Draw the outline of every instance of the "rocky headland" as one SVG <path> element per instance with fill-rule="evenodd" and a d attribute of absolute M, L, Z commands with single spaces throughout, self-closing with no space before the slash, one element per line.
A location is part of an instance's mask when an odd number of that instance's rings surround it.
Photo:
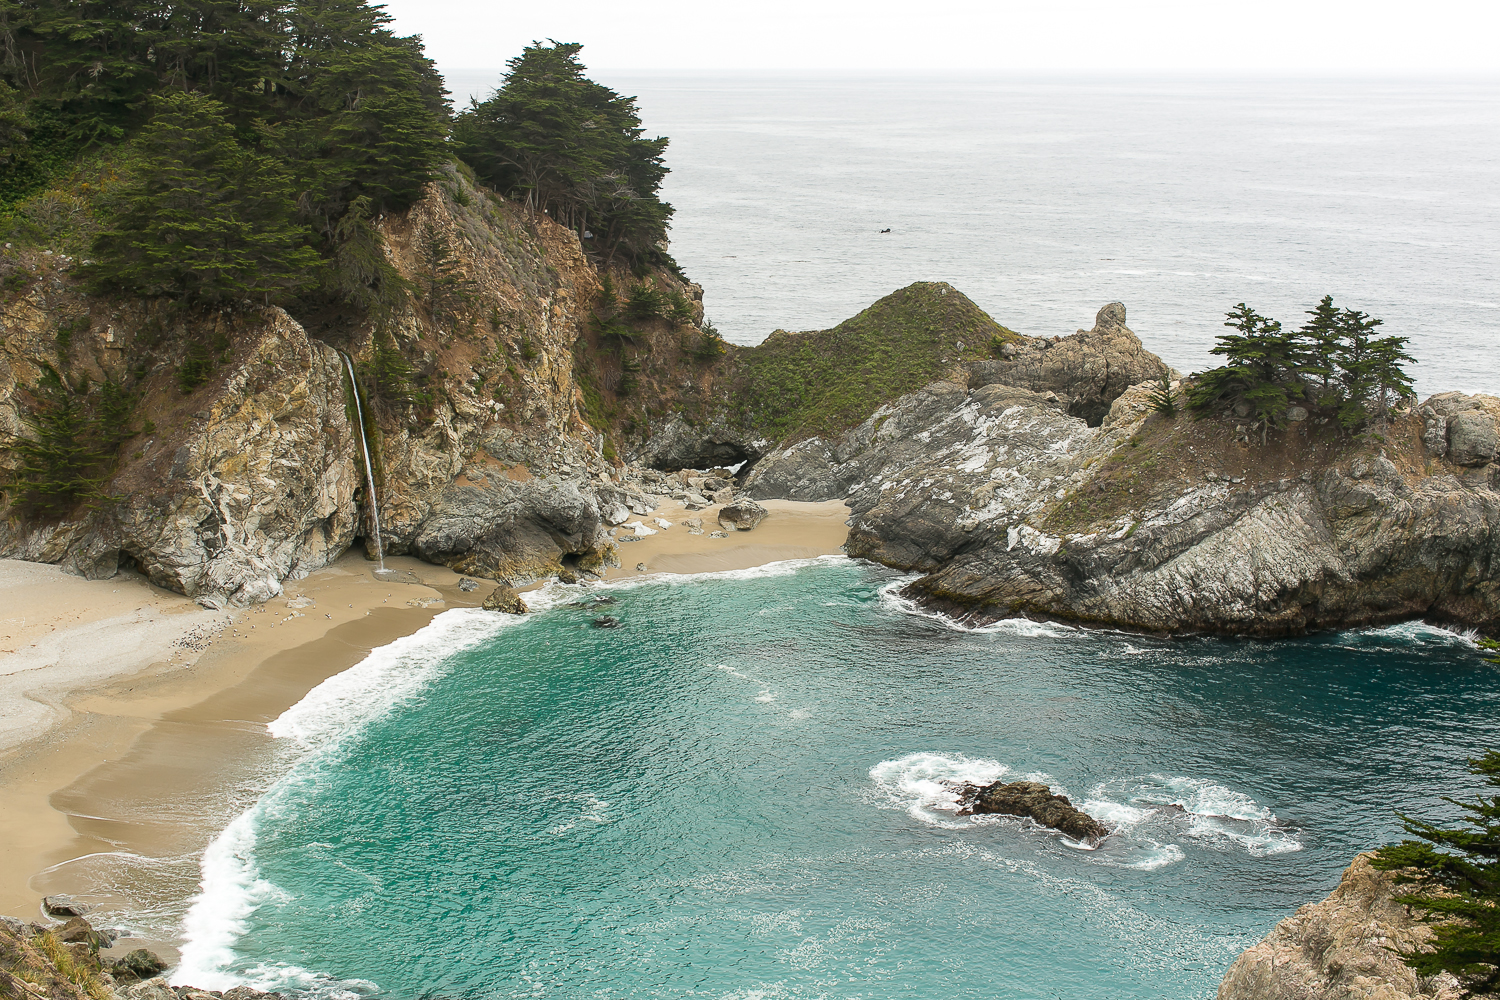
<path fill-rule="evenodd" d="M 1090 329 L 1065 337 L 1027 337 L 1001 326 L 950 285 L 923 282 L 894 293 L 833 330 L 774 334 L 754 349 L 727 345 L 703 327 L 701 289 L 664 270 L 639 279 L 599 268 L 570 231 L 528 214 L 452 169 L 414 207 L 379 222 L 389 261 L 419 286 L 435 239 L 447 246 L 463 305 L 437 308 L 414 297 L 395 319 L 251 307 L 207 314 L 164 303 L 86 294 L 61 255 L 28 255 L 26 284 L 0 304 L 0 428 L 24 438 L 39 379 L 53 367 L 73 386 L 126 385 L 136 402 L 99 498 L 58 515 L 8 513 L 0 529 L 0 555 L 49 562 L 94 579 L 132 564 L 157 584 L 214 607 L 255 605 L 355 545 L 376 551 L 361 445 L 369 445 L 384 554 L 406 554 L 509 585 L 598 575 L 619 561 L 621 526 L 672 497 L 692 510 L 716 504 L 720 531 L 753 529 L 756 500 L 848 500 L 850 554 L 921 575 L 907 593 L 930 607 L 976 621 L 1023 615 L 1166 633 L 1197 631 L 1271 636 L 1419 618 L 1488 630 L 1500 626 L 1500 466 L 1495 463 L 1500 399 L 1445 392 L 1354 434 L 1299 407 L 1283 431 L 1257 432 L 1235 411 L 1161 414 L 1149 402 L 1154 380 L 1175 374 L 1130 331 L 1122 303 L 1106 304 Z M 675 310 L 635 315 L 620 289 L 633 280 Z M 218 345 L 200 385 L 181 378 L 202 342 Z M 0 474 L 18 466 L 10 450 L 0 452 Z"/>
<path fill-rule="evenodd" d="M 1453 976 L 1445 973 L 1429 978 L 1419 977 L 1395 952 L 1418 950 L 1432 938 L 1432 927 L 1415 919 L 1408 907 L 1395 903 L 1393 873 L 1376 870 L 1370 865 L 1371 854 L 1360 854 L 1346 870 L 1337 888 L 1323 901 L 1303 906 L 1281 922 L 1260 942 L 1243 953 L 1230 967 L 1217 994 L 1218 1000 L 1456 1000 L 1463 993 Z"/>

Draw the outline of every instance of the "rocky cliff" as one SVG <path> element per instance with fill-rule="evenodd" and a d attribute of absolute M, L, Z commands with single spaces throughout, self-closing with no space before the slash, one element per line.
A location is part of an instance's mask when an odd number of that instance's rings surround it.
<path fill-rule="evenodd" d="M 587 422 L 580 368 L 589 364 L 588 331 L 600 281 L 573 234 L 543 219 L 531 219 L 453 170 L 412 211 L 380 221 L 388 258 L 419 293 L 396 315 L 380 319 L 307 310 L 302 323 L 278 307 L 205 314 L 158 302 L 123 301 L 87 295 L 71 277 L 72 260 L 43 252 L 9 262 L 29 279 L 0 305 L 0 431 L 29 435 L 23 416 L 37 404 L 30 390 L 53 367 L 86 404 L 105 381 L 127 387 L 135 398 L 131 427 L 100 502 L 48 518 L 9 513 L 0 527 L 0 553 L 54 563 L 89 577 L 108 576 L 130 559 L 156 583 L 214 606 L 255 603 L 280 593 L 282 581 L 306 574 L 371 534 L 353 386 L 340 352 L 350 355 L 357 369 L 388 553 L 406 553 L 517 583 L 608 560 L 610 546 L 599 508 L 639 498 L 610 481 L 602 434 Z M 204 372 L 202 384 L 188 387 L 181 374 L 190 362 Z M 16 467 L 15 455 L 0 451 L 0 474 Z M 398 371 L 381 392 L 380 362 Z"/>
<path fill-rule="evenodd" d="M 1371 868 L 1369 853 L 1357 856 L 1343 875 L 1338 887 L 1322 902 L 1306 905 L 1278 924 L 1261 942 L 1244 952 L 1232 965 L 1218 990 L 1218 1000 L 1457 1000 L 1462 991 L 1447 973 L 1421 980 L 1394 952 L 1418 949 L 1431 937 L 1431 928 L 1414 920 L 1408 909 L 1393 902 L 1392 874 Z"/>
<path fill-rule="evenodd" d="M 101 502 L 47 518 L 10 513 L 0 527 L 0 554 L 47 561 L 96 577 L 132 560 L 156 582 L 212 606 L 256 602 L 372 534 L 360 441 L 369 441 L 386 552 L 407 553 L 512 584 L 598 571 L 615 559 L 611 512 L 649 512 L 663 484 L 641 473 L 741 465 L 738 486 L 756 498 L 850 501 L 850 553 L 921 574 L 908 591 L 935 608 L 978 619 L 1028 615 L 1147 630 L 1276 635 L 1421 617 L 1487 629 L 1500 627 L 1500 466 L 1495 465 L 1500 399 L 1442 393 L 1355 436 L 1300 408 L 1286 430 L 1263 436 L 1230 411 L 1197 417 L 1154 413 L 1147 383 L 1171 372 L 1128 328 L 1123 304 L 1105 305 L 1091 328 L 1068 337 L 1028 338 L 999 325 L 951 285 L 918 282 L 830 330 L 774 334 L 755 349 L 724 345 L 703 322 L 702 290 L 665 271 L 644 277 L 600 270 L 571 231 L 525 213 L 451 168 L 410 211 L 378 220 L 387 259 L 414 293 L 378 317 L 312 303 L 290 311 L 249 305 L 216 314 L 84 295 L 61 255 L 12 252 L 0 312 L 0 432 L 23 436 L 43 371 L 54 366 L 85 402 L 102 383 L 127 386 L 136 404 Z M 0 477 L 16 466 L 14 453 L 0 450 Z"/>
<path fill-rule="evenodd" d="M 1123 305 L 1102 308 L 1093 329 L 1056 342 L 1007 350 L 1005 359 L 969 364 L 967 380 L 938 382 L 880 408 L 858 426 L 836 436 L 811 437 L 774 450 L 756 465 L 745 487 L 756 498 L 820 499 L 844 495 L 854 512 L 849 553 L 923 574 L 907 591 L 932 606 L 979 620 L 1030 615 L 1159 632 L 1192 630 L 1270 636 L 1423 617 L 1493 630 L 1500 621 L 1500 479 L 1493 438 L 1500 399 L 1443 394 L 1360 435 L 1345 435 L 1331 421 L 1301 418 L 1264 442 L 1232 414 L 1155 413 L 1145 379 L 1167 370 L 1126 327 Z"/>

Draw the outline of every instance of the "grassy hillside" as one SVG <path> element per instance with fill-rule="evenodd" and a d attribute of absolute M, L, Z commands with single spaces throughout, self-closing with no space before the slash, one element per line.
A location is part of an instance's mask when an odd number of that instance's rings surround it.
<path fill-rule="evenodd" d="M 831 330 L 802 333 L 775 332 L 757 347 L 735 350 L 730 360 L 729 404 L 737 420 L 770 438 L 785 442 L 818 435 L 831 435 L 860 423 L 883 404 L 939 379 L 958 376 L 961 363 L 991 357 L 1003 343 L 1023 338 L 999 324 L 962 293 L 946 283 L 918 282 L 891 294 Z"/>

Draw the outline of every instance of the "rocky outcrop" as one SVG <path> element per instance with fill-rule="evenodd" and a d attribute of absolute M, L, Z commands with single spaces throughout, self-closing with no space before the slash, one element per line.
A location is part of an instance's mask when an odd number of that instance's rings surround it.
<path fill-rule="evenodd" d="M 1126 306 L 1115 301 L 1099 309 L 1093 329 L 1068 337 L 1023 339 L 1000 347 L 1000 359 L 970 364 L 968 386 L 972 389 L 994 384 L 1027 389 L 1044 396 L 1054 394 L 1059 405 L 1070 414 L 1084 419 L 1090 426 L 1099 426 L 1113 402 L 1129 387 L 1159 377 L 1170 369 L 1157 357 L 1146 349 L 1126 324 Z"/>
<path fill-rule="evenodd" d="M 749 498 L 739 498 L 721 508 L 718 514 L 718 523 L 727 530 L 751 531 L 766 519 L 769 513 L 763 505 Z"/>
<path fill-rule="evenodd" d="M 1370 866 L 1371 854 L 1361 854 L 1345 871 L 1338 887 L 1322 902 L 1301 907 L 1294 915 L 1281 921 L 1261 942 L 1244 952 L 1232 965 L 1218 990 L 1218 1000 L 1457 1000 L 1461 992 L 1452 976 L 1443 973 L 1430 979 L 1419 978 L 1395 952 L 1417 950 L 1431 938 L 1432 928 L 1417 921 L 1405 906 L 1394 903 L 1392 873 L 1378 871 Z"/>
<path fill-rule="evenodd" d="M 1369 625 L 1422 617 L 1488 629 L 1500 624 L 1500 466 L 1471 464 L 1483 457 L 1485 421 L 1500 401 L 1489 397 L 1435 397 L 1414 412 L 1397 411 L 1375 436 L 1345 436 L 1326 418 L 1297 421 L 1264 444 L 1232 416 L 1162 416 L 1150 407 L 1151 382 L 1121 391 L 1097 427 L 1073 413 L 1068 393 L 987 382 L 995 370 L 984 364 L 978 387 L 940 381 L 883 407 L 862 424 L 833 439 L 812 438 L 772 452 L 757 465 L 744 485 L 752 497 L 812 500 L 846 497 L 853 511 L 849 553 L 924 574 L 907 592 L 937 609 L 982 620 L 1027 615 L 1162 632 L 1203 631 L 1272 636 L 1319 628 Z M 1147 354 L 1140 367 L 1166 369 Z"/>
<path fill-rule="evenodd" d="M 352 456 L 358 444 L 345 409 L 346 383 L 341 360 L 333 348 L 311 341 L 301 327 L 279 308 L 230 316 L 222 333 L 238 345 L 226 371 L 187 405 L 158 410 L 154 425 L 131 443 L 135 450 L 107 489 L 120 499 L 56 523 L 26 523 L 12 515 L 0 524 L 0 549 L 6 556 L 55 563 L 90 579 L 111 576 L 124 559 L 133 560 L 154 583 L 214 607 L 261 602 L 280 593 L 281 582 L 320 567 L 350 546 L 360 517 L 353 501 L 360 479 Z M 16 386 L 34 384 L 42 362 L 21 333 L 28 311 L 15 306 L 0 318 L 5 334 L 5 373 L 0 409 L 17 410 Z M 103 356 L 100 376 L 119 363 L 97 337 L 89 346 Z"/>
<path fill-rule="evenodd" d="M 1046 784 L 1029 781 L 1011 782 L 997 781 L 986 786 L 964 785 L 959 792 L 960 815 L 983 814 L 998 814 L 1028 817 L 1045 826 L 1059 831 L 1081 843 L 1096 844 L 1110 834 L 1108 828 L 1073 805 L 1068 797 L 1054 794 Z"/>
<path fill-rule="evenodd" d="M 522 597 L 512 588 L 504 584 L 500 584 L 485 598 L 482 604 L 482 609 L 510 614 L 529 614 L 529 608 Z"/>

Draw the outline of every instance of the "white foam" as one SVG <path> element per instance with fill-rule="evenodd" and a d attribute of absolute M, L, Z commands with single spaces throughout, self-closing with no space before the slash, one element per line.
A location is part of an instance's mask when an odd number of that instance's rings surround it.
<path fill-rule="evenodd" d="M 1208 779 L 1148 773 L 1099 784 L 1082 808 L 1131 837 L 1142 838 L 1146 828 L 1170 829 L 1176 834 L 1210 842 L 1217 841 L 1237 844 L 1256 857 L 1302 850 L 1299 832 L 1283 827 L 1272 811 L 1249 796 Z"/>
<path fill-rule="evenodd" d="M 959 817 L 958 786 L 966 783 L 978 785 L 989 784 L 1010 773 L 1009 767 L 995 760 L 970 758 L 960 754 L 947 755 L 919 751 L 894 760 L 882 761 L 871 768 L 869 773 L 877 788 L 884 795 L 887 806 L 902 809 L 915 819 L 929 825 L 950 828 L 966 828 L 985 817 Z"/>
<path fill-rule="evenodd" d="M 374 650 L 354 666 L 325 680 L 266 727 L 272 736 L 287 741 L 291 767 L 256 803 L 239 814 L 209 845 L 199 863 L 201 879 L 182 924 L 181 960 L 170 981 L 220 991 L 251 982 L 247 977 L 229 971 L 235 959 L 234 947 L 258 906 L 281 891 L 258 875 L 254 855 L 259 824 L 287 807 L 288 792 L 307 779 L 309 767 L 441 676 L 453 654 L 481 643 L 506 628 L 526 621 L 524 616 L 497 614 L 476 609 L 446 610 L 421 630 Z"/>
<path fill-rule="evenodd" d="M 468 608 L 447 610 L 417 632 L 371 651 L 361 662 L 323 682 L 266 727 L 273 737 L 291 739 L 306 750 L 319 749 L 355 734 L 427 686 L 442 672 L 449 656 L 487 640 L 507 626 L 525 620 L 521 617 Z"/>
<path fill-rule="evenodd" d="M 1053 622 L 1039 622 L 1022 618 L 1003 619 L 983 625 L 973 625 L 947 615 L 929 610 L 899 592 L 918 576 L 905 576 L 883 585 L 878 592 L 881 605 L 894 612 L 933 621 L 951 630 L 979 634 L 1004 634 L 1027 638 L 1055 638 L 1077 631 L 1075 627 Z"/>

